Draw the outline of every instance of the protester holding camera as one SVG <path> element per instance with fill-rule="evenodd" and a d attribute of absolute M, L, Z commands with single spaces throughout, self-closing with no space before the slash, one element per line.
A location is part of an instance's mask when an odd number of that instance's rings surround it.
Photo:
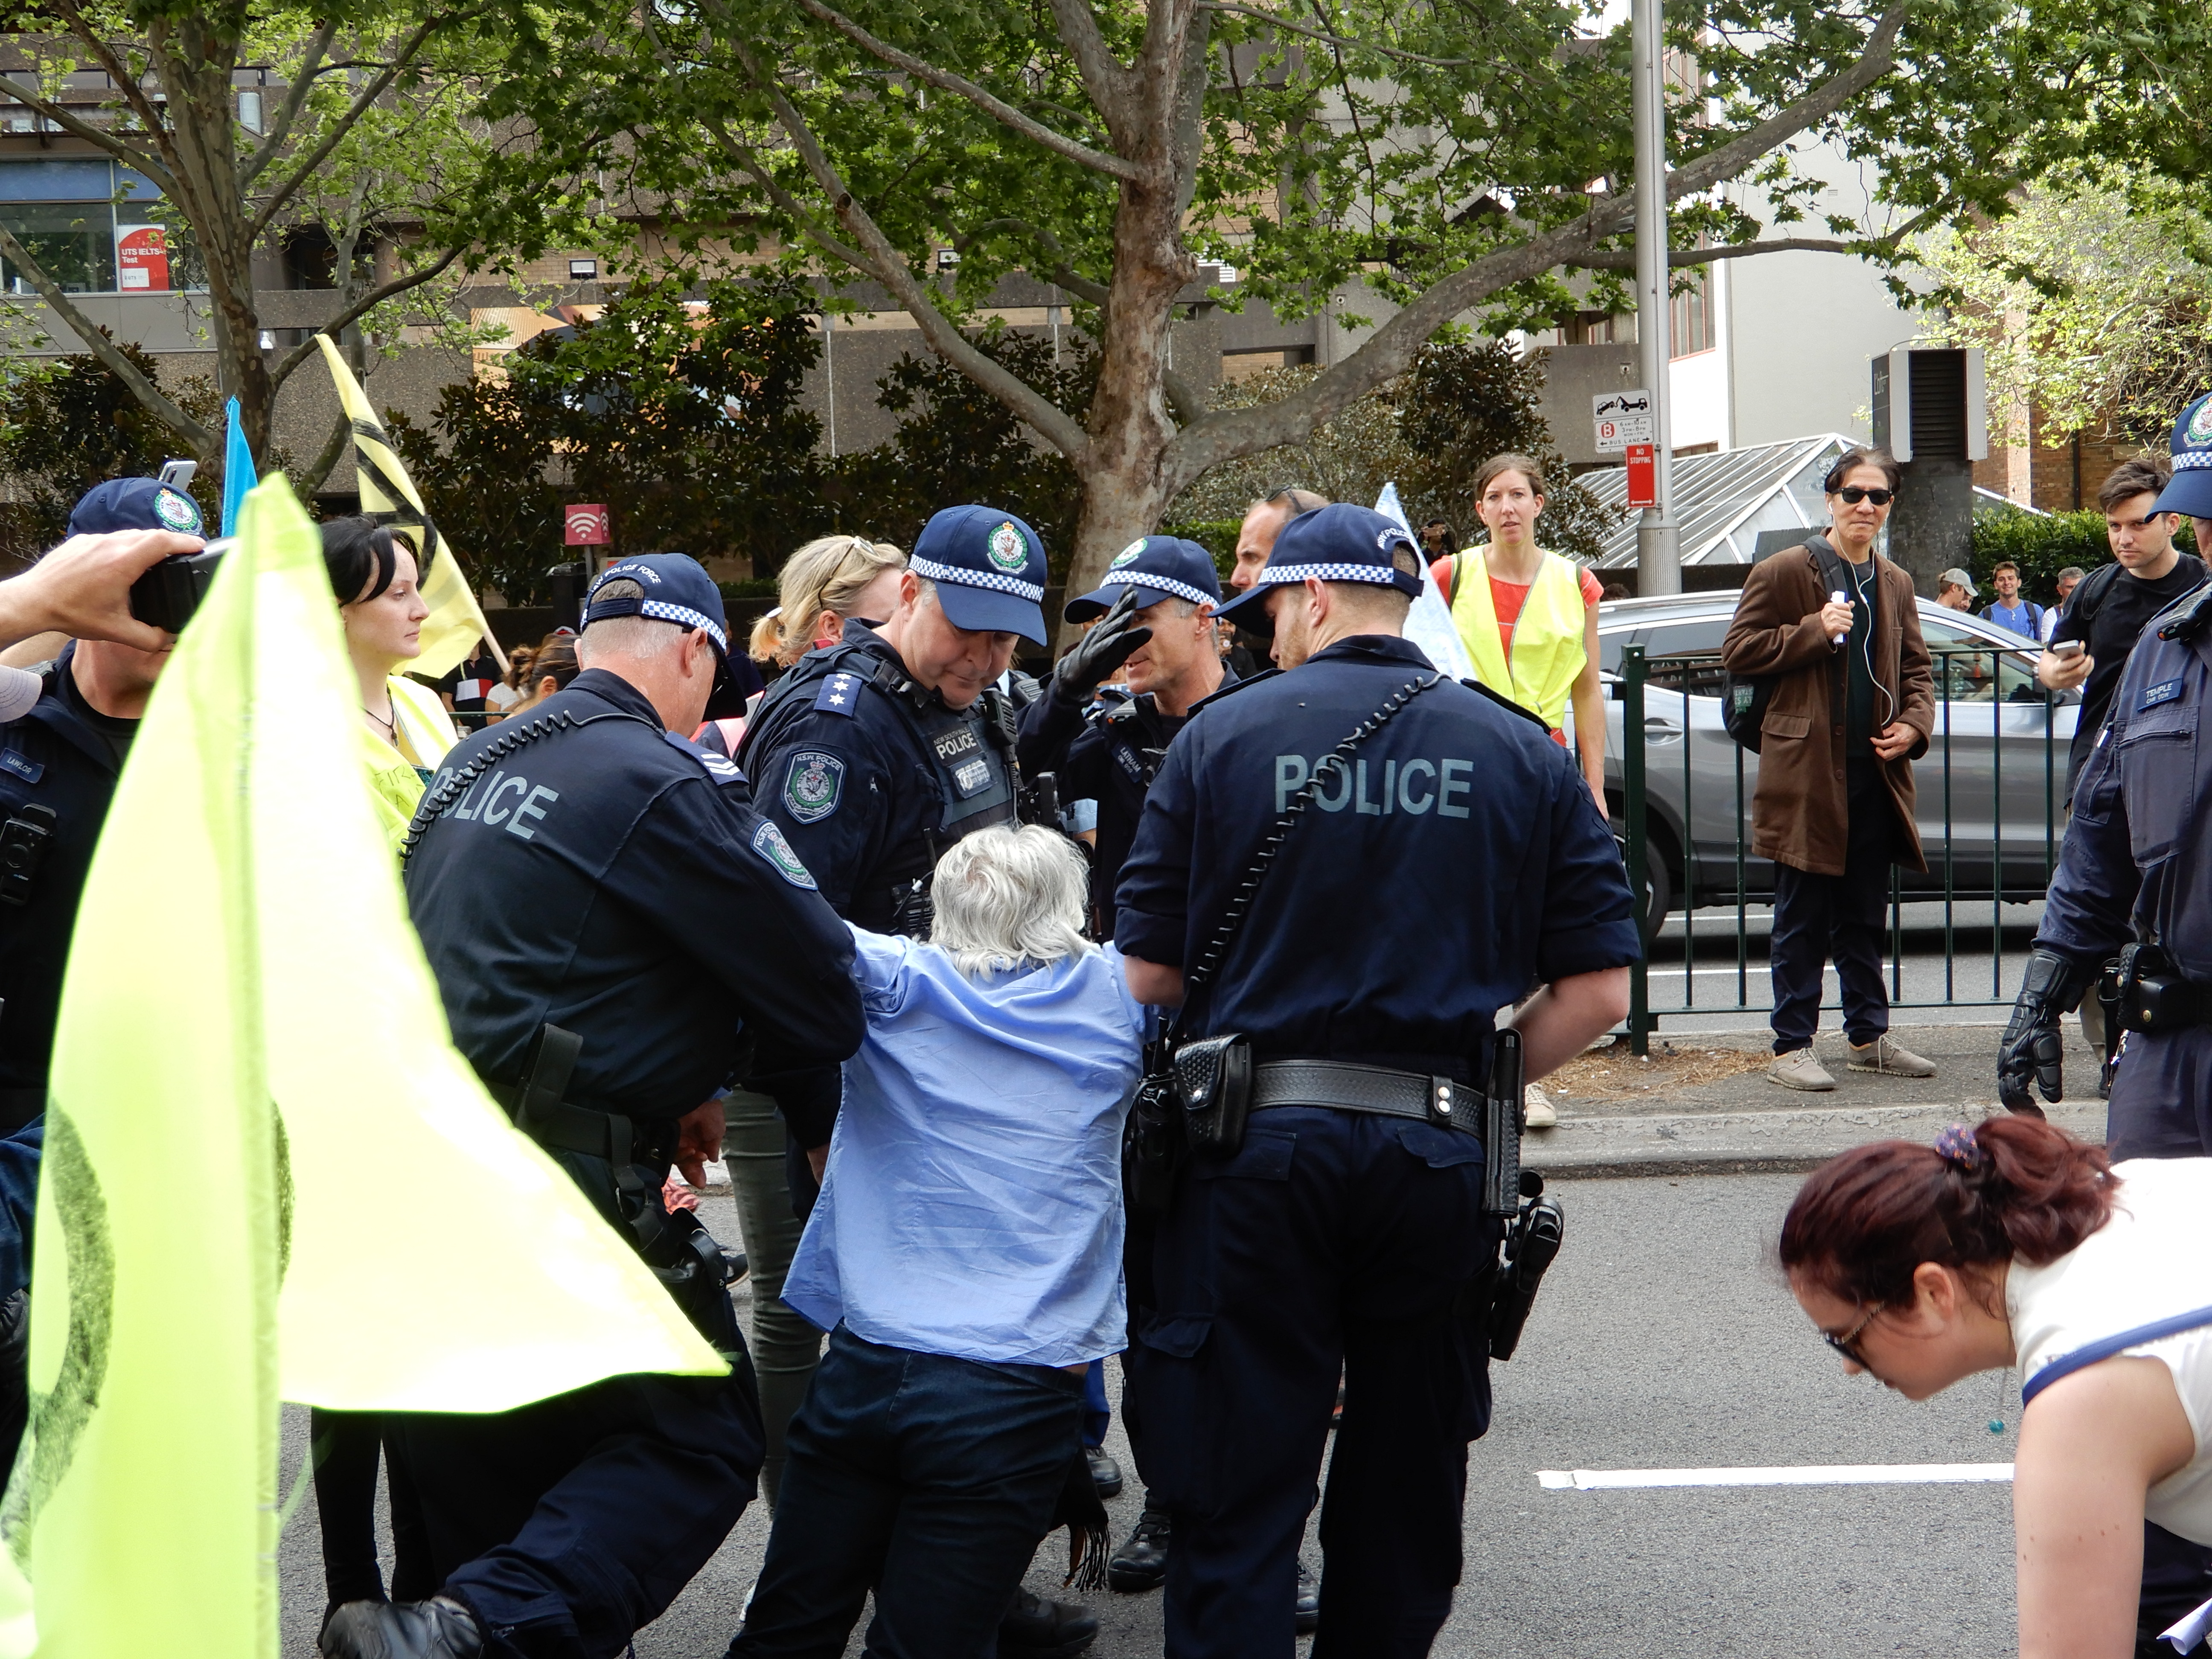
<path fill-rule="evenodd" d="M 1998 1059 L 1999 1098 L 2013 1111 L 2034 1110 L 2030 1083 L 2053 1103 L 2063 1094 L 2060 1015 L 2099 997 L 2113 1046 L 2100 1079 L 2109 1085 L 2108 1146 L 2116 1158 L 2212 1156 L 2212 750 L 2203 728 L 2212 703 L 2212 586 L 2198 565 L 2196 583 L 2142 623 L 2111 693 L 2110 708 L 2076 782 L 2063 850 Z M 2212 397 L 2185 409 L 2172 432 L 2173 475 L 2159 496 L 2138 491 L 2113 511 L 2144 522 L 2177 513 L 2212 520 Z M 2143 584 L 2124 576 L 2110 582 L 2115 605 Z M 2109 958 L 2115 958 L 2109 988 L 2097 983 Z M 2078 609 L 2095 577 L 2074 596 Z"/>
<path fill-rule="evenodd" d="M 321 526 L 325 562 L 340 609 L 348 653 L 358 680 L 365 761 L 379 818 L 395 848 L 401 842 L 430 775 L 458 738 L 436 692 L 402 676 L 399 667 L 421 655 L 420 627 L 430 612 L 419 593 L 416 555 L 388 529 L 365 517 L 331 520 Z"/>
<path fill-rule="evenodd" d="M 1085 871 L 1080 854 L 1056 832 L 1033 826 L 982 829 L 958 841 L 935 866 L 935 925 L 929 942 L 852 929 L 868 1036 L 844 1073 L 844 1094 L 821 1194 L 785 1284 L 784 1299 L 831 1335 L 810 1392 L 788 1431 L 788 1459 L 763 1569 L 731 1659 L 840 1654 L 871 1590 L 876 1604 L 868 1652 L 961 1659 L 987 1653 L 1072 1480 L 1091 1529 L 1103 1528 L 1103 1510 L 1082 1503 L 1081 1419 L 1085 1367 L 1124 1342 L 1120 1149 L 1127 1104 L 1139 1077 L 1147 1015 L 1128 993 L 1118 953 L 1084 939 Z M 1105 1540 L 1094 1530 L 1085 1542 L 1094 1571 Z"/>
<path fill-rule="evenodd" d="M 1925 1400 L 1972 1375 L 2017 1364 L 2025 1401 L 2013 1479 L 2021 1659 L 2112 1659 L 2166 1653 L 2160 1632 L 2199 1613 L 2177 1651 L 2196 1650 L 2212 1607 L 2212 1451 L 2203 1426 L 2212 1420 L 2212 1161 L 2118 1161 L 2037 1119 L 2013 1116 L 1946 1129 L 1933 1148 L 1896 1139 L 1860 1146 L 1826 1164 L 1803 1184 L 1783 1225 L 1778 1252 L 1797 1300 L 1851 1375 L 1864 1371 L 1911 1401 Z"/>
<path fill-rule="evenodd" d="M 0 1134 L 20 1128 L 44 1110 L 47 1071 L 69 941 L 84 878 L 117 780 L 154 684 L 168 660 L 175 636 L 130 617 L 129 584 L 161 558 L 199 547 L 199 510 L 189 495 L 144 477 L 107 481 L 89 490 L 71 513 L 69 543 L 49 556 L 56 565 L 9 581 L 10 629 L 36 634 L 40 623 L 86 629 L 36 677 L 36 700 L 0 726 Z"/>

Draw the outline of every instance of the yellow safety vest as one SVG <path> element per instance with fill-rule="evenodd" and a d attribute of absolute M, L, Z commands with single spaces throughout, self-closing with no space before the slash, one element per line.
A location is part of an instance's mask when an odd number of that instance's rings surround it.
<path fill-rule="evenodd" d="M 425 772 L 434 772 L 457 739 L 452 723 L 435 692 L 396 673 L 388 679 L 395 723 L 404 743 L 417 759 L 416 764 L 364 726 L 360 736 L 372 794 L 380 823 L 395 849 L 400 845 L 425 787 Z"/>
<path fill-rule="evenodd" d="M 1547 550 L 1516 623 L 1509 663 L 1491 590 L 1489 569 L 1480 549 L 1459 554 L 1454 576 L 1452 616 L 1481 684 L 1536 714 L 1553 731 L 1561 730 L 1571 688 L 1587 662 L 1584 639 L 1587 609 L 1582 594 L 1580 567 L 1563 556 Z"/>

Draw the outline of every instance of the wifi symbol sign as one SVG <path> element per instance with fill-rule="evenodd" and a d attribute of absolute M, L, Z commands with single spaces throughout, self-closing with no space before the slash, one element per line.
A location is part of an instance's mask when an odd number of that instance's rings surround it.
<path fill-rule="evenodd" d="M 605 545 L 611 542 L 611 516 L 607 506 L 601 504 L 568 504 L 564 508 L 564 544 L 573 546 L 591 546 Z"/>

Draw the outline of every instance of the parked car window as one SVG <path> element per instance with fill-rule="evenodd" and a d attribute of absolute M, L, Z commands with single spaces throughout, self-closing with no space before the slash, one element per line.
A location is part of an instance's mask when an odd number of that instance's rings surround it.
<path fill-rule="evenodd" d="M 2031 663 L 2024 653 L 1984 648 L 1989 643 L 1978 635 L 1928 617 L 1923 611 L 1923 635 L 1934 657 L 1937 694 L 1943 700 L 1967 702 L 2044 701 L 2044 691 L 2034 681 Z"/>
<path fill-rule="evenodd" d="M 1650 661 L 1649 683 L 1689 695 L 1717 697 L 1721 693 L 1723 675 L 1717 658 L 1733 619 L 1732 613 L 1714 617 L 1667 623 L 1644 631 L 1638 635 Z"/>

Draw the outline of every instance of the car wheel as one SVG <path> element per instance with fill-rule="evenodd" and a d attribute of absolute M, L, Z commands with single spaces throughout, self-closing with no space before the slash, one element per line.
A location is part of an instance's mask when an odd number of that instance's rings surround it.
<path fill-rule="evenodd" d="M 1637 920 L 1642 939 L 1648 945 L 1655 938 L 1675 903 L 1674 889 L 1679 872 L 1679 861 L 1663 831 L 1656 832 L 1647 826 L 1643 878 L 1636 884 Z M 1625 822 L 1614 817 L 1611 825 L 1625 863 L 1627 851 Z"/>

